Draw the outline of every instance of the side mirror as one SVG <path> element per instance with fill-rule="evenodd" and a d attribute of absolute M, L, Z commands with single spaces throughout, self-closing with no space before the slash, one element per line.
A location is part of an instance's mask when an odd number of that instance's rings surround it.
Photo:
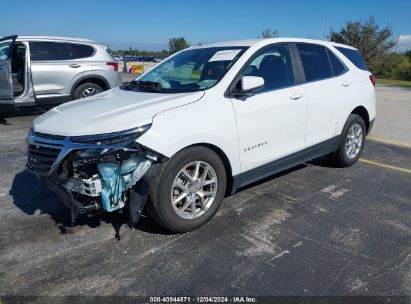
<path fill-rule="evenodd" d="M 237 88 L 234 92 L 233 96 L 241 97 L 242 96 L 250 96 L 255 92 L 263 88 L 264 86 L 264 80 L 262 77 L 254 76 L 242 76 L 239 81 Z"/>

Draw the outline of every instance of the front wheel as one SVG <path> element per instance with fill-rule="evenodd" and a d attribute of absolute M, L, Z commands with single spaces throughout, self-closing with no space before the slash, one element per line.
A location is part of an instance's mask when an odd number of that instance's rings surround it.
<path fill-rule="evenodd" d="M 226 188 L 226 174 L 224 166 L 221 160 L 215 152 L 208 148 L 204 147 L 190 147 L 179 152 L 164 164 L 159 173 L 153 181 L 147 208 L 148 213 L 157 223 L 174 232 L 185 232 L 193 230 L 200 227 L 208 222 L 214 215 L 217 211 L 224 197 Z"/>
<path fill-rule="evenodd" d="M 366 128 L 364 120 L 359 115 L 355 114 L 351 114 L 348 118 L 344 127 L 344 129 L 341 135 L 341 141 L 339 145 L 338 150 L 331 156 L 335 164 L 340 167 L 347 167 L 352 165 L 357 162 L 360 157 L 364 147 L 366 136 Z"/>

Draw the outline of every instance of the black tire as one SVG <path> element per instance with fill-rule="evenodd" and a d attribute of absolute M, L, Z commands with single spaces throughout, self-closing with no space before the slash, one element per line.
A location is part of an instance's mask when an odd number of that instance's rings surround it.
<path fill-rule="evenodd" d="M 93 89 L 99 91 L 99 93 L 103 92 L 104 91 L 102 87 L 94 83 L 90 83 L 92 82 L 88 83 L 85 83 L 78 86 L 75 90 L 73 96 L 74 99 L 78 99 L 82 98 L 82 95 L 85 90 L 89 89 Z M 92 96 L 91 94 L 90 96 Z"/>
<path fill-rule="evenodd" d="M 366 135 L 366 126 L 364 120 L 359 115 L 355 114 L 351 114 L 348 118 L 345 124 L 343 131 L 341 135 L 341 140 L 339 145 L 337 151 L 330 155 L 334 164 L 338 167 L 347 167 L 351 166 L 357 162 L 361 155 L 365 145 Z M 351 128 L 356 124 L 361 127 L 362 135 L 362 139 L 361 144 L 359 150 L 355 156 L 351 158 L 347 155 L 346 148 L 348 134 Z"/>
<path fill-rule="evenodd" d="M 196 229 L 206 224 L 216 213 L 224 197 L 226 189 L 226 173 L 223 163 L 217 154 L 209 148 L 203 147 L 189 147 L 179 152 L 166 162 L 164 163 L 156 177 L 153 180 L 147 205 L 147 214 L 159 224 L 167 229 L 177 233 L 186 232 Z M 218 181 L 216 194 L 213 202 L 205 212 L 197 218 L 187 219 L 180 217 L 172 206 L 171 197 L 172 186 L 176 177 L 184 166 L 197 161 L 204 162 L 211 166 L 215 173 Z"/>

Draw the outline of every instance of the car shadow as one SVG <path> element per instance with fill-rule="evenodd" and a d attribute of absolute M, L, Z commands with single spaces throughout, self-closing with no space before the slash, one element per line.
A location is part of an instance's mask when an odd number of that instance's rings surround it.
<path fill-rule="evenodd" d="M 237 193 L 248 189 L 259 185 L 272 180 L 291 173 L 305 168 L 308 166 L 315 166 L 329 168 L 337 168 L 330 157 L 326 156 L 323 156 L 312 160 L 293 167 L 275 174 L 274 174 L 262 179 L 245 186 L 238 189 L 236 192 Z"/>
<path fill-rule="evenodd" d="M 235 193 L 241 192 L 254 187 L 270 181 L 280 177 L 291 173 L 302 169 L 308 166 L 305 164 L 301 164 L 286 170 L 280 172 L 269 176 L 259 180 L 247 185 L 242 187 L 238 189 Z"/>
<path fill-rule="evenodd" d="M 11 124 L 7 121 L 6 117 L 0 116 L 0 124 L 5 125 L 9 125 Z"/>
<path fill-rule="evenodd" d="M 117 212 L 107 213 L 109 212 L 100 212 L 93 216 L 82 215 L 78 217 L 76 222 L 72 225 L 70 211 L 59 199 L 53 192 L 44 187 L 35 175 L 26 171 L 23 171 L 15 175 L 9 193 L 12 197 L 15 206 L 28 215 L 34 215 L 40 212 L 40 214 L 48 214 L 56 226 L 62 234 L 68 234 L 73 233 L 72 227 L 85 225 L 91 228 L 97 228 L 103 223 L 111 224 L 115 233 L 115 239 L 121 240 L 120 230 L 124 226 L 128 227 L 126 214 L 121 214 Z M 143 215 L 137 224 L 132 225 L 134 229 L 153 234 L 169 234 L 171 233 L 157 224 L 149 217 Z"/>
<path fill-rule="evenodd" d="M 331 157 L 326 156 L 322 156 L 322 157 L 317 158 L 306 163 L 309 165 L 321 167 L 328 168 L 338 168 L 338 166 L 336 166 Z"/>
<path fill-rule="evenodd" d="M 19 109 L 14 108 L 12 107 L 8 109 L 1 109 L 0 116 L 0 124 L 9 125 L 10 125 L 9 121 L 7 120 L 8 118 L 19 117 L 25 116 L 40 115 L 46 112 L 51 109 L 54 105 L 49 105 L 51 106 L 29 106 Z"/>

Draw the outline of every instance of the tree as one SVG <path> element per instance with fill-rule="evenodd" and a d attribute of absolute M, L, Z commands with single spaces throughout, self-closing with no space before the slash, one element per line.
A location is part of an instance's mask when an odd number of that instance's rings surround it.
<path fill-rule="evenodd" d="M 270 38 L 274 38 L 279 37 L 279 32 L 276 30 L 267 29 L 263 29 L 261 33 L 261 37 L 260 36 L 257 38 L 262 38 L 265 39 Z"/>
<path fill-rule="evenodd" d="M 370 70 L 371 71 L 376 74 L 380 74 L 382 66 L 394 47 L 395 43 L 394 39 L 392 38 L 393 34 L 392 30 L 390 26 L 386 26 L 380 29 L 374 18 L 370 17 L 367 21 L 349 21 L 338 31 L 330 31 L 329 39 L 334 42 L 346 44 L 354 47 L 358 49 L 364 58 Z"/>
<path fill-rule="evenodd" d="M 169 39 L 169 52 L 171 53 L 175 53 L 179 51 L 189 47 L 189 44 L 184 37 L 175 37 Z"/>
<path fill-rule="evenodd" d="M 382 68 L 382 72 L 381 76 L 385 78 L 395 79 L 402 80 L 411 80 L 411 59 L 404 54 L 392 53 L 387 57 L 387 59 L 384 63 Z"/>

